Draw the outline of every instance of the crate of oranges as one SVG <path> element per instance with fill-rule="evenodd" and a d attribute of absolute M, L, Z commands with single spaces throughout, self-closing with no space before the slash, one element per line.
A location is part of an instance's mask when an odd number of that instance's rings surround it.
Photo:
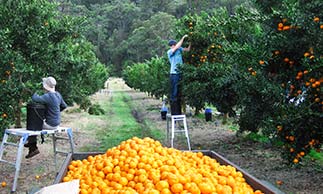
<path fill-rule="evenodd" d="M 272 188 L 266 185 L 221 156 L 215 152 L 211 151 L 181 151 L 173 148 L 163 147 L 160 142 L 150 138 L 143 138 L 133 137 L 108 150 L 104 153 L 76 153 L 68 155 L 59 172 L 54 183 L 66 182 L 78 179 L 80 183 L 79 188 L 81 194 L 87 193 L 96 194 L 138 194 L 204 194 L 239 193 L 243 194 L 250 193 L 258 194 L 263 193 L 275 193 Z"/>

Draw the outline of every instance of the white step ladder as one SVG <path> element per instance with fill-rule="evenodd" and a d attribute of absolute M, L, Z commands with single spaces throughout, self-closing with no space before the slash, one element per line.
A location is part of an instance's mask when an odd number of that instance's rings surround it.
<path fill-rule="evenodd" d="M 13 193 L 16 191 L 19 174 L 22 158 L 24 145 L 26 142 L 29 136 L 37 136 L 51 134 L 52 136 L 54 153 L 55 167 L 57 171 L 57 154 L 59 153 L 66 154 L 70 153 L 74 153 L 74 143 L 73 138 L 72 129 L 67 127 L 58 127 L 57 129 L 53 130 L 32 131 L 25 128 L 20 128 L 6 129 L 3 138 L 0 148 L 0 162 L 7 163 L 14 166 L 15 168 L 15 173 L 14 180 L 11 192 Z M 15 162 L 9 161 L 3 158 L 4 151 L 6 147 L 7 146 L 13 146 L 18 148 Z M 68 140 L 70 145 L 70 152 L 65 151 L 57 150 L 57 140 Z M 19 136 L 20 138 L 19 142 L 11 142 L 9 136 Z M 59 133 L 66 133 L 68 137 L 69 138 L 65 137 L 59 136 Z"/>
<path fill-rule="evenodd" d="M 184 115 L 172 115 L 168 114 L 167 117 L 167 131 L 166 138 L 169 139 L 169 118 L 171 121 L 171 146 L 173 149 L 174 145 L 174 141 L 175 133 L 185 133 L 186 139 L 187 139 L 188 149 L 191 150 L 189 134 L 188 133 L 188 129 L 187 125 L 186 116 Z M 180 123 L 182 123 L 183 128 L 179 127 Z"/>

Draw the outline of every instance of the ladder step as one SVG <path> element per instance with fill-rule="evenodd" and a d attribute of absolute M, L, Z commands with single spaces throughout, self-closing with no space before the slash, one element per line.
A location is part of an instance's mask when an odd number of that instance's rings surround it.
<path fill-rule="evenodd" d="M 70 153 L 69 152 L 58 150 L 56 150 L 56 153 L 66 154 Z"/>
<path fill-rule="evenodd" d="M 13 162 L 11 162 L 6 160 L 0 159 L 0 162 L 2 162 L 10 164 L 14 166 L 17 165 Z"/>
<path fill-rule="evenodd" d="M 19 147 L 19 144 L 15 143 L 8 142 L 4 142 L 4 145 L 9 145 L 17 147 Z"/>
<path fill-rule="evenodd" d="M 55 136 L 55 139 L 58 140 L 69 140 L 69 138 L 65 137 Z"/>
<path fill-rule="evenodd" d="M 174 133 L 186 132 L 188 130 L 174 130 Z"/>

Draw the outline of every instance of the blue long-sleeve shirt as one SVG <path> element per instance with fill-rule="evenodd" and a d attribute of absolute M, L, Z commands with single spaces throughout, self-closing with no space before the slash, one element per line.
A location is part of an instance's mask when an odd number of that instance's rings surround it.
<path fill-rule="evenodd" d="M 60 93 L 56 91 L 57 92 L 48 92 L 40 96 L 37 94 L 36 93 L 32 95 L 32 100 L 35 102 L 41 103 L 46 105 L 47 107 L 45 115 L 46 123 L 49 125 L 54 127 L 60 125 L 61 121 L 61 116 L 60 112 L 66 108 L 67 106 Z"/>
<path fill-rule="evenodd" d="M 184 49 L 181 47 L 179 48 L 175 51 L 173 52 L 170 48 L 167 52 L 168 58 L 171 66 L 170 69 L 170 74 L 178 74 L 178 70 L 177 67 L 182 64 L 183 64 L 182 53 Z"/>

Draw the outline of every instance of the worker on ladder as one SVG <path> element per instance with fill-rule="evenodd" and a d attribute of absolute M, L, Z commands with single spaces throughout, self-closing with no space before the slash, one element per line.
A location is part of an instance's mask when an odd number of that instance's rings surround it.
<path fill-rule="evenodd" d="M 33 103 L 34 102 L 40 103 L 46 105 L 45 116 L 45 120 L 44 118 L 42 129 L 51 130 L 55 130 L 60 125 L 61 121 L 61 114 L 60 112 L 64 110 L 67 106 L 61 95 L 58 91 L 55 91 L 56 82 L 55 78 L 51 77 L 47 77 L 42 79 L 43 80 L 42 84 L 45 91 L 45 94 L 41 95 L 34 93 L 32 96 Z M 28 142 L 24 146 L 29 148 L 29 152 L 26 156 L 26 158 L 30 158 L 40 153 L 37 146 L 37 136 L 29 136 L 28 138 Z"/>
<path fill-rule="evenodd" d="M 170 100 L 171 110 L 171 114 L 174 115 L 180 115 L 181 113 L 180 91 L 179 83 L 181 78 L 180 75 L 180 71 L 179 73 L 178 67 L 183 64 L 182 53 L 184 51 L 190 51 L 191 45 L 190 43 L 188 47 L 184 48 L 182 46 L 184 39 L 189 36 L 188 35 L 184 35 L 177 43 L 175 40 L 170 40 L 168 44 L 170 48 L 167 52 L 168 57 L 170 64 L 170 73 L 171 91 Z"/>

